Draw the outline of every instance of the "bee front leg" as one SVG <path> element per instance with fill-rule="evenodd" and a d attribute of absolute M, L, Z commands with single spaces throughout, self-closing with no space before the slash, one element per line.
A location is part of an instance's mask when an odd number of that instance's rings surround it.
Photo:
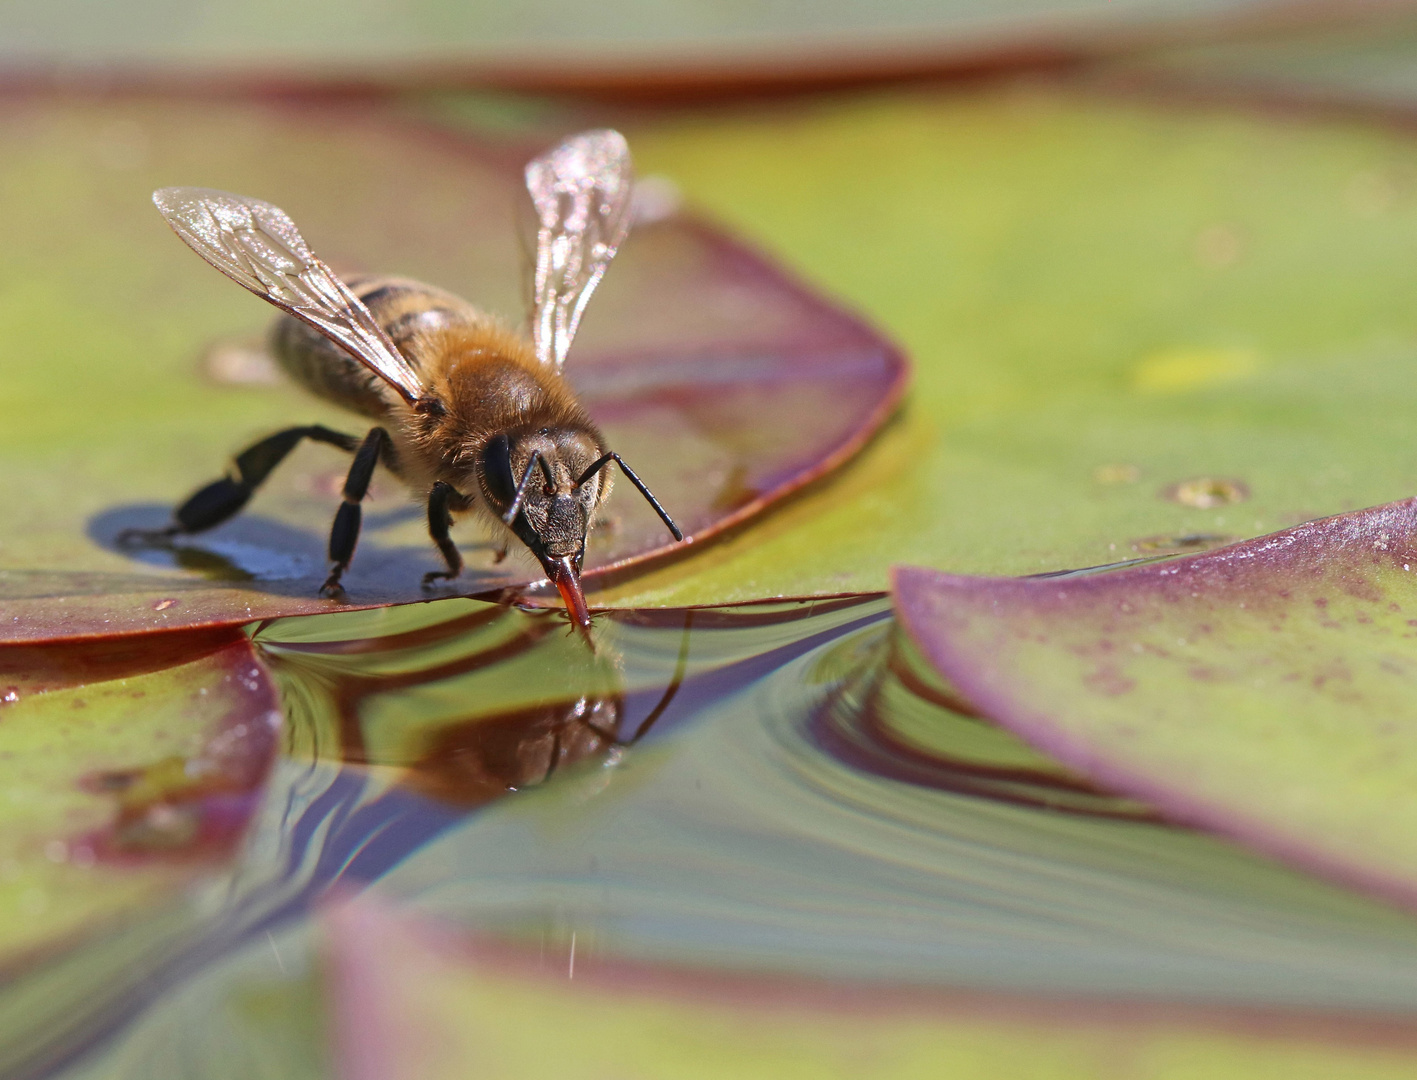
<path fill-rule="evenodd" d="M 353 451 L 358 445 L 357 438 L 317 425 L 310 425 L 282 430 L 251 446 L 236 457 L 234 473 L 198 490 L 175 510 L 172 524 L 160 530 L 127 529 L 117 535 L 118 544 L 162 541 L 181 534 L 195 534 L 219 525 L 241 510 L 254 492 L 303 438 L 333 445 L 345 451 Z"/>
<path fill-rule="evenodd" d="M 471 504 L 467 498 L 445 482 L 437 481 L 431 489 L 428 502 L 428 525 L 430 535 L 444 557 L 448 570 L 425 573 L 423 580 L 424 586 L 428 586 L 439 580 L 455 579 L 461 572 L 464 564 L 460 553 L 450 537 L 451 510 L 467 510 Z"/>
<path fill-rule="evenodd" d="M 343 488 L 343 502 L 338 510 L 333 524 L 327 553 L 333 565 L 329 576 L 320 589 L 320 594 L 336 596 L 344 592 L 339 580 L 352 558 L 361 529 L 362 513 L 360 503 L 365 496 L 379 458 L 389 450 L 389 437 L 385 429 L 377 427 L 371 430 L 357 449 Z"/>

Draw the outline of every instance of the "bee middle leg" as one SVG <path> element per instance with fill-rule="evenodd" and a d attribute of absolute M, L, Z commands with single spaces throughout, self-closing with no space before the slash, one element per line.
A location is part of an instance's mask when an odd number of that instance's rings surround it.
<path fill-rule="evenodd" d="M 439 580 L 455 579 L 461 573 L 464 564 L 460 553 L 450 537 L 451 510 L 467 510 L 471 504 L 470 500 L 443 481 L 437 481 L 431 489 L 428 502 L 428 525 L 430 535 L 442 554 L 447 565 L 447 571 L 432 571 L 424 575 L 423 583 L 426 587 Z"/>
<path fill-rule="evenodd" d="M 343 501 L 336 514 L 329 541 L 328 555 L 333 565 L 329 576 L 320 589 L 321 595 L 339 595 L 344 591 L 339 581 L 353 555 L 361 529 L 362 515 L 361 504 L 381 455 L 386 455 L 391 445 L 387 431 L 380 427 L 374 427 L 356 450 L 343 490 Z"/>
<path fill-rule="evenodd" d="M 127 529 L 117 535 L 119 544 L 141 541 L 153 542 L 206 531 L 231 518 L 242 509 L 255 491 L 302 439 L 308 439 L 333 445 L 345 451 L 353 451 L 359 444 L 357 438 L 319 425 L 286 428 L 257 442 L 236 456 L 234 473 L 196 491 L 173 512 L 173 524 L 158 530 Z"/>

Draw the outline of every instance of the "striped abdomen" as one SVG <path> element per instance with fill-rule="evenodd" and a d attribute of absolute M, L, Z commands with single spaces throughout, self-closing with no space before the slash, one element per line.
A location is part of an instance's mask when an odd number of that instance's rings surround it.
<path fill-rule="evenodd" d="M 271 348 L 276 359 L 294 379 L 317 396 L 374 419 L 382 419 L 398 396 L 377 376 L 322 334 L 291 316 L 281 316 L 271 331 Z M 409 279 L 372 275 L 356 275 L 346 279 L 349 288 L 360 298 L 417 372 L 427 376 L 413 339 L 421 332 L 484 322 L 487 317 L 471 304 L 447 292 Z"/>

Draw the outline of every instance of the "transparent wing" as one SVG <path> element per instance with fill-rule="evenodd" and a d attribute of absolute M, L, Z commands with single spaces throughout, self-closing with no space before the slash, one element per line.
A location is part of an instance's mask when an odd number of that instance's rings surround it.
<path fill-rule="evenodd" d="M 204 188 L 174 187 L 159 189 L 153 196 L 154 203 L 176 233 L 203 258 L 238 283 L 321 332 L 386 381 L 412 405 L 424 390 L 416 373 L 399 352 L 366 307 L 332 271 L 312 253 L 288 216 L 281 209 L 262 201 Z"/>
<path fill-rule="evenodd" d="M 604 128 L 576 135 L 526 166 L 526 182 L 539 218 L 533 305 L 533 340 L 540 362 L 561 371 L 584 308 L 629 229 L 633 181 L 629 149 L 622 134 Z"/>

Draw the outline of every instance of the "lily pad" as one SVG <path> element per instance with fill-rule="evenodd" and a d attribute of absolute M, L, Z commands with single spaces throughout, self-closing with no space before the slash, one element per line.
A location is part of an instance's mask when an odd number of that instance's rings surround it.
<path fill-rule="evenodd" d="M 1107 788 L 1140 798 L 1174 818 L 1224 833 L 1274 855 L 1411 905 L 1417 904 L 1417 608 L 1417 499 L 1314 522 L 1217 551 L 1108 572 L 1035 579 L 969 578 L 909 567 L 895 571 L 896 607 L 903 625 L 938 670 L 983 713 Z"/>
<path fill-rule="evenodd" d="M 1377 217 L 1352 200 L 1355 179 L 1417 175 L 1417 144 L 1408 133 L 1354 120 L 1309 118 L 1030 85 L 952 94 L 906 93 L 643 120 L 630 129 L 642 166 L 676 180 L 688 198 L 787 259 L 815 282 L 852 303 L 904 343 L 916 369 L 907 411 L 832 482 L 699 556 L 602 593 L 601 602 L 629 605 L 725 602 L 752 597 L 885 589 L 891 564 L 931 564 L 973 574 L 1026 574 L 1081 567 L 1265 534 L 1317 517 L 1403 498 L 1417 489 L 1409 419 L 1417 405 L 1417 198 L 1398 197 Z M 1207 480 L 1231 485 L 1235 501 L 1202 498 Z"/>
<path fill-rule="evenodd" d="M 122 548 L 114 539 L 123 528 L 160 525 L 175 502 L 224 471 L 230 455 L 268 431 L 313 421 L 357 431 L 361 422 L 282 385 L 256 380 L 230 337 L 261 332 L 271 311 L 207 267 L 171 236 L 148 201 L 159 184 L 195 183 L 258 195 L 285 206 L 326 260 L 429 279 L 515 320 L 526 265 L 515 230 L 527 145 L 452 137 L 399 113 L 172 101 L 82 102 L 38 97 L 17 101 L 0 124 L 0 190 L 18 214 L 0 259 L 0 322 L 9 355 L 0 384 L 0 495 L 8 509 L 0 535 L 0 641 L 48 640 L 240 622 L 341 607 L 316 595 L 326 570 L 324 548 L 347 459 L 329 447 L 301 446 L 233 523 L 162 550 Z M 849 457 L 889 415 L 904 386 L 904 362 L 881 337 L 709 226 L 672 215 L 634 231 L 588 312 L 567 371 L 612 443 L 648 482 L 695 542 L 737 524 Z M 420 575 L 438 565 L 418 507 L 392 478 L 376 479 L 365 535 L 346 582 L 353 607 L 504 586 L 542 576 L 528 557 L 493 568 L 490 545 L 468 547 L 472 572 L 453 591 L 423 592 Z M 653 513 L 626 486 L 594 533 L 586 564 L 590 579 L 645 557 L 678 552 Z M 469 527 L 453 534 L 467 547 L 479 541 Z"/>
<path fill-rule="evenodd" d="M 97 933 L 112 934 L 123 922 L 180 899 L 197 881 L 223 864 L 241 838 L 275 755 L 281 718 L 274 690 L 245 635 L 228 632 L 222 642 L 200 636 L 154 643 L 149 657 L 108 658 L 104 668 L 87 662 L 82 644 L 64 661 L 64 647 L 51 647 L 47 680 L 8 685 L 0 702 L 0 788 L 4 793 L 0 875 L 0 962 L 12 966 L 32 954 Z M 0 650 L 0 662 L 10 662 L 9 650 Z"/>
<path fill-rule="evenodd" d="M 88 73 L 146 83 L 184 80 L 210 86 L 213 75 L 250 84 L 293 86 L 462 86 L 477 83 L 548 89 L 586 88 L 637 94 L 873 79 L 987 65 L 1016 65 L 1114 53 L 1142 42 L 1213 37 L 1231 20 L 1312 21 L 1309 5 L 1292 0 L 1011 0 L 1006 5 L 979 0 L 824 0 L 807 8 L 789 4 L 739 5 L 687 0 L 624 0 L 599 6 L 592 19 L 575 0 L 511 0 L 473 5 L 437 0 L 412 5 L 368 0 L 346 5 L 324 0 L 294 8 L 265 0 L 237 6 L 189 8 L 153 0 L 137 0 L 115 10 L 71 1 L 14 0 L 0 12 L 0 63 L 42 75 Z"/>
<path fill-rule="evenodd" d="M 1300 27 L 1256 37 L 1139 53 L 1104 69 L 1103 80 L 1152 86 L 1161 85 L 1235 98 L 1344 107 L 1361 106 L 1381 114 L 1408 115 L 1417 103 L 1417 77 L 1413 63 L 1417 55 L 1417 21 L 1404 4 L 1370 11 L 1339 26 Z M 1360 186 L 1351 194 L 1360 207 L 1366 201 L 1369 213 L 1380 217 L 1384 209 L 1380 176 L 1378 188 L 1365 193 Z"/>

